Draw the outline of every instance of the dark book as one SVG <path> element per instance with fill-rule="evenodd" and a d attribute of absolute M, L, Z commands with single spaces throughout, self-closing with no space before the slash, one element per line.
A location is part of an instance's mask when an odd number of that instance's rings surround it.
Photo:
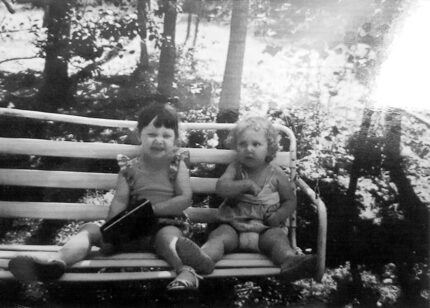
<path fill-rule="evenodd" d="M 156 217 L 153 215 L 152 206 L 149 200 L 142 199 L 130 208 L 122 211 L 102 225 L 101 230 L 103 237 L 103 242 L 110 243 L 117 245 L 123 242 L 134 240 L 141 236 L 149 235 L 156 223 Z"/>

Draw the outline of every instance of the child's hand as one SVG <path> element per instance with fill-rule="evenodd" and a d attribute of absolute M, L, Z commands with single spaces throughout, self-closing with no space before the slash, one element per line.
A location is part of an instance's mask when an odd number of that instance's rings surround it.
<path fill-rule="evenodd" d="M 264 222 L 265 224 L 272 227 L 276 227 L 280 226 L 281 222 L 279 218 L 279 216 L 277 212 L 276 211 L 269 214 L 265 217 Z"/>
<path fill-rule="evenodd" d="M 256 196 L 260 193 L 261 189 L 253 180 L 248 180 L 248 185 L 249 187 L 248 192 L 249 192 L 255 196 Z"/>

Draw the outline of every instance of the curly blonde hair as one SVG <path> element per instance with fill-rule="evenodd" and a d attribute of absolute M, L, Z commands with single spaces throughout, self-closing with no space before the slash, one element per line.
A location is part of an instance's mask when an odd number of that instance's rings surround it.
<path fill-rule="evenodd" d="M 278 133 L 270 121 L 263 117 L 254 116 L 256 117 L 249 117 L 239 121 L 235 127 L 231 130 L 226 140 L 226 145 L 231 149 L 236 149 L 238 136 L 242 133 L 247 129 L 252 129 L 256 131 L 262 130 L 265 132 L 265 136 L 267 140 L 268 146 L 268 153 L 266 158 L 266 162 L 270 162 L 275 158 L 276 154 L 279 149 L 278 140 Z"/>

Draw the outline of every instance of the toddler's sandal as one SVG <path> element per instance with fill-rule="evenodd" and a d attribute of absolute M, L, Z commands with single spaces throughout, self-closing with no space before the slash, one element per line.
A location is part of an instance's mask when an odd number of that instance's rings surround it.
<path fill-rule="evenodd" d="M 59 279 L 64 273 L 66 269 L 66 265 L 63 261 L 54 259 L 43 259 L 32 256 L 18 256 L 11 259 L 8 265 L 9 270 L 18 280 L 23 281 L 47 281 Z"/>
<path fill-rule="evenodd" d="M 199 279 L 203 278 L 195 272 L 194 269 L 188 266 L 184 266 L 179 272 L 177 277 L 171 282 L 167 285 L 167 291 L 171 292 L 182 291 L 197 291 L 199 287 Z M 191 280 L 181 277 L 181 274 L 186 272 L 190 273 Z"/>

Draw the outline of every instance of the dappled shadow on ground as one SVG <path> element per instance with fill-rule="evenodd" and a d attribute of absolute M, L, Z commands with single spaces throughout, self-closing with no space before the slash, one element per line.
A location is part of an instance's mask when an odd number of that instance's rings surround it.
<path fill-rule="evenodd" d="M 29 283 L 24 285 L 14 282 L 2 283 L 2 303 L 4 304 L 45 307 L 268 307 L 283 307 L 300 299 L 299 288 L 292 286 L 280 286 L 278 281 L 272 278 L 239 279 L 235 278 L 226 278 L 224 279 L 208 279 L 202 281 L 199 292 L 182 292 L 175 294 L 168 294 L 165 288 L 168 281 L 154 281 L 145 283 L 137 282 L 93 283 L 64 283 L 60 284 L 50 283 L 45 284 L 39 283 Z M 319 307 L 325 307 L 322 303 Z M 5 290 L 9 291 L 6 296 Z"/>

